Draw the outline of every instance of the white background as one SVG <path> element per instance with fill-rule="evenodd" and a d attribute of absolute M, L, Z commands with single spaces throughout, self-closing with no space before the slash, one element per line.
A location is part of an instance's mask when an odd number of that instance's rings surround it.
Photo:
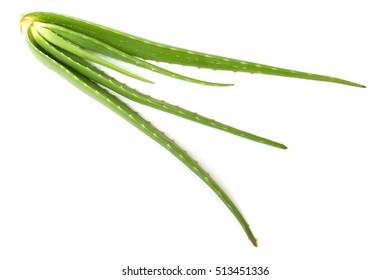
<path fill-rule="evenodd" d="M 213 270 L 218 266 L 268 266 L 271 273 L 266 279 L 390 279 L 389 178 L 390 141 L 389 130 L 389 52 L 388 29 L 390 22 L 385 1 L 202 1 L 109 1 L 66 1 L 3 1 L 1 23 L 0 178 L 0 279 L 150 279 L 121 276 L 121 269 L 127 266 L 202 268 Z M 286 151 L 275 149 L 137 105 L 132 106 L 179 143 L 206 167 L 239 206 L 259 241 L 259 248 L 253 248 L 234 218 L 208 187 L 170 154 L 113 113 L 88 97 L 39 63 L 29 51 L 17 26 L 18 17 L 23 13 L 42 10 L 68 14 L 112 27 L 149 39 L 186 48 L 298 70 L 331 75 L 365 84 L 367 89 L 304 80 L 167 66 L 182 73 L 209 80 L 236 83 L 232 88 L 216 88 L 186 83 L 146 71 L 136 70 L 157 84 L 149 85 L 123 77 L 123 81 L 146 93 L 243 129 L 284 143 L 290 148 Z M 211 273 L 205 277 L 187 277 L 191 279 L 215 279 Z M 241 277 L 237 279 L 256 279 L 260 277 Z"/>

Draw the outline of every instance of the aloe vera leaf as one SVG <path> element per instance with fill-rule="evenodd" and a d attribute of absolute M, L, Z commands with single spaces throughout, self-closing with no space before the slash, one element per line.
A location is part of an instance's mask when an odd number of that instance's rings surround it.
<path fill-rule="evenodd" d="M 85 49 L 116 59 L 159 73 L 170 77 L 185 81 L 204 85 L 215 86 L 231 86 L 234 84 L 219 83 L 211 82 L 197 79 L 189 77 L 170 71 L 138 58 L 130 55 L 114 48 L 109 45 L 102 42 L 91 37 L 57 25 L 45 23 L 41 25 L 48 29 L 49 29 L 67 40 L 72 42 L 77 45 Z"/>
<path fill-rule="evenodd" d="M 36 57 L 47 66 L 59 74 L 88 95 L 107 107 L 133 125 L 161 145 L 177 158 L 184 164 L 211 188 L 229 209 L 236 218 L 254 246 L 257 246 L 257 241 L 245 219 L 232 201 L 211 176 L 185 151 L 172 140 L 133 110 L 125 103 L 101 87 L 84 76 L 70 69 L 52 58 L 40 49 L 28 30 L 26 34 L 28 44 L 31 50 Z"/>
<path fill-rule="evenodd" d="M 217 129 L 251 140 L 261 143 L 279 148 L 286 149 L 285 145 L 232 127 L 205 117 L 193 112 L 154 98 L 150 96 L 143 94 L 136 90 L 131 88 L 115 79 L 82 59 L 63 50 L 58 49 L 43 39 L 38 33 L 33 31 L 34 38 L 40 46 L 52 56 L 81 74 L 98 83 L 118 93 L 123 96 L 141 104 L 155 108 L 202 124 Z"/>
<path fill-rule="evenodd" d="M 309 73 L 282 68 L 246 61 L 215 55 L 208 54 L 176 47 L 152 41 L 132 35 L 100 25 L 94 23 L 68 16 L 44 12 L 34 12 L 24 16 L 37 21 L 55 24 L 92 37 L 115 48 L 133 56 L 143 58 L 143 59 L 204 68 L 208 68 L 216 70 L 222 70 L 263 74 L 305 79 L 336 83 L 358 87 L 366 87 L 361 84 L 334 77 Z"/>
<path fill-rule="evenodd" d="M 131 72 L 120 67 L 88 52 L 83 49 L 77 45 L 74 44 L 66 40 L 59 36 L 55 33 L 36 22 L 35 21 L 34 26 L 41 35 L 43 37 L 49 42 L 66 50 L 74 54 L 82 57 L 86 59 L 109 68 L 123 74 L 128 76 L 139 80 L 145 82 L 152 83 L 152 82 Z"/>

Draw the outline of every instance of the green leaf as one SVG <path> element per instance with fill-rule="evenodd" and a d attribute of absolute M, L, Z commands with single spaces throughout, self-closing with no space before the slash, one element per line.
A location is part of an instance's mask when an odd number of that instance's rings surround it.
<path fill-rule="evenodd" d="M 334 77 L 293 70 L 277 67 L 246 61 L 215 55 L 209 54 L 172 46 L 152 41 L 116 30 L 100 25 L 83 20 L 63 15 L 44 12 L 36 12 L 25 15 L 32 20 L 58 25 L 94 38 L 114 48 L 132 56 L 150 60 L 210 69 L 273 75 L 296 78 L 329 82 L 336 83 L 358 87 L 364 87 L 363 85 L 346 80 Z"/>

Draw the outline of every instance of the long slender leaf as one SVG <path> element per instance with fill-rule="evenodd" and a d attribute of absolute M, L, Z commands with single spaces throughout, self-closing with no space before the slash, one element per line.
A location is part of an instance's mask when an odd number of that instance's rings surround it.
<path fill-rule="evenodd" d="M 223 70 L 263 74 L 297 78 L 321 81 L 336 83 L 359 87 L 364 87 L 363 85 L 346 80 L 329 76 L 309 73 L 256 63 L 193 51 L 156 42 L 132 35 L 100 25 L 72 17 L 52 13 L 42 12 L 34 12 L 24 16 L 33 20 L 58 25 L 94 38 L 130 55 L 148 60 L 158 61 L 176 64 L 199 67 L 200 68 L 208 68 L 216 70 Z"/>

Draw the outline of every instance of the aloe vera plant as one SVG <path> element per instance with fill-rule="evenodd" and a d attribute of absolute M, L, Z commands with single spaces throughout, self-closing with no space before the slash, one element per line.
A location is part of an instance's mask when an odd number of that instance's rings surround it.
<path fill-rule="evenodd" d="M 63 15 L 44 12 L 34 12 L 22 16 L 20 20 L 20 27 L 25 36 L 28 45 L 33 54 L 42 62 L 81 90 L 113 111 L 154 140 L 170 152 L 210 187 L 229 209 L 241 225 L 253 245 L 257 247 L 257 242 L 245 219 L 231 200 L 214 179 L 186 152 L 172 140 L 146 120 L 125 103 L 109 92 L 107 88 L 131 100 L 178 116 L 208 126 L 254 141 L 282 149 L 287 149 L 285 145 L 224 124 L 144 94 L 113 78 L 95 66 L 91 62 L 114 70 L 138 80 L 151 83 L 149 80 L 127 70 L 103 58 L 108 57 L 123 61 L 174 78 L 195 83 L 212 86 L 230 86 L 231 84 L 218 83 L 191 78 L 165 69 L 148 62 L 150 60 L 212 69 L 273 75 L 330 82 L 359 87 L 365 87 L 360 84 L 333 77 L 296 71 L 187 50 L 151 41 L 79 19 Z"/>

